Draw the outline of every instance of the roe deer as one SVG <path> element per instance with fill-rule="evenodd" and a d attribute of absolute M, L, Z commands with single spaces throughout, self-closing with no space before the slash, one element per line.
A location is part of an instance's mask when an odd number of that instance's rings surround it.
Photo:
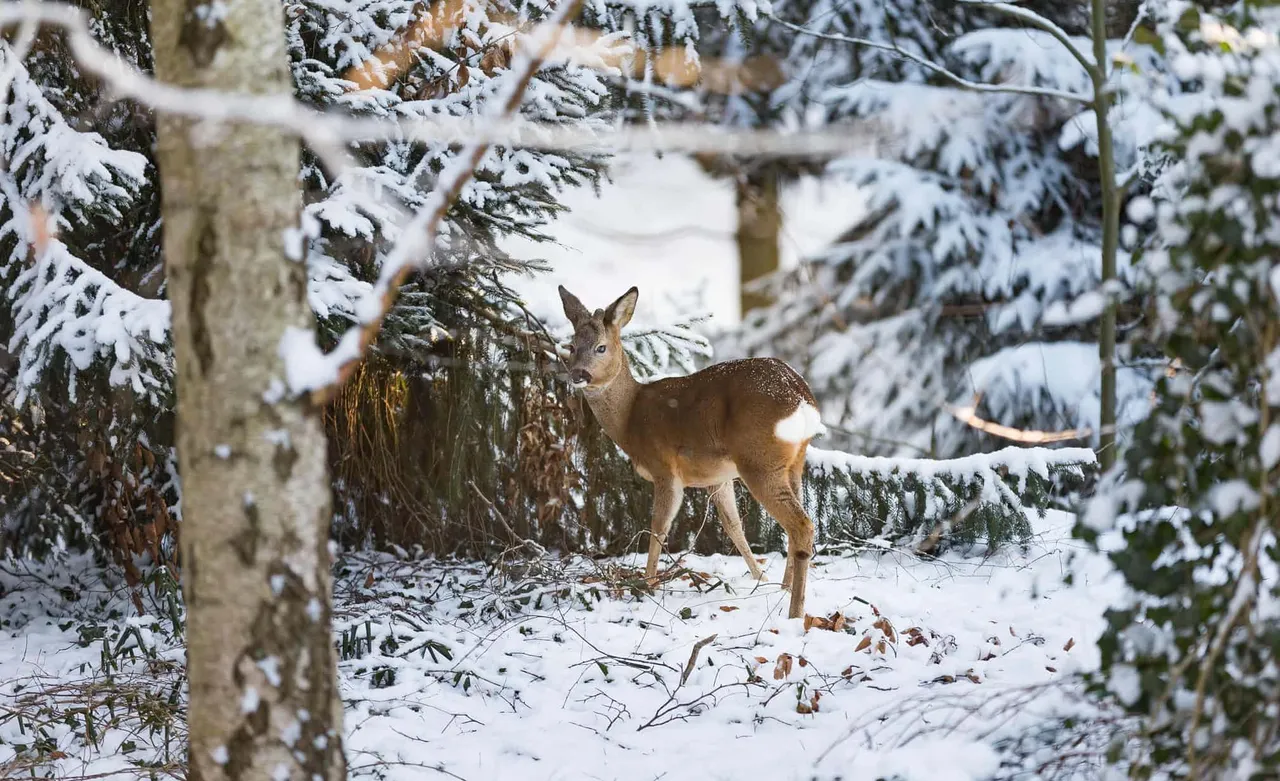
<path fill-rule="evenodd" d="M 814 526 L 800 502 L 805 455 L 810 440 L 824 430 L 811 389 L 793 369 L 778 359 L 756 358 L 719 363 L 687 376 L 642 383 L 635 380 L 620 340 L 620 331 L 631 320 L 639 293 L 635 286 L 603 310 L 589 311 L 576 296 L 559 286 L 564 312 L 575 331 L 569 350 L 569 377 L 572 385 L 583 392 L 594 415 L 608 435 L 630 459 L 637 473 L 655 486 L 646 576 L 653 579 L 667 534 L 683 500 L 684 488 L 708 488 L 725 530 L 756 579 L 764 577 L 749 548 L 735 503 L 734 480 L 739 479 L 788 534 L 788 553 L 782 583 L 790 592 L 789 618 L 803 618 L 808 565 L 813 552 Z"/>

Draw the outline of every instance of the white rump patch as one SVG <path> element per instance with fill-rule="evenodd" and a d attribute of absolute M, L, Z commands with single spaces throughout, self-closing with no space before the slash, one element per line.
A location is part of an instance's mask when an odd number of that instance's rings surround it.
<path fill-rule="evenodd" d="M 815 407 L 807 402 L 802 402 L 795 411 L 785 418 L 777 422 L 774 429 L 775 436 L 779 439 L 784 441 L 798 444 L 826 432 L 826 428 L 822 423 L 819 412 Z"/>

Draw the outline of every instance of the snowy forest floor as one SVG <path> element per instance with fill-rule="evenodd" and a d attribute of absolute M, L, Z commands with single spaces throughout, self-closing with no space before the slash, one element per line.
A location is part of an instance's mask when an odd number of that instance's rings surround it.
<path fill-rule="evenodd" d="M 781 556 L 768 556 L 767 583 L 755 585 L 738 556 L 685 556 L 663 562 L 674 576 L 654 592 L 631 591 L 640 557 L 606 561 L 509 558 L 496 563 L 419 561 L 369 554 L 344 556 L 338 570 L 336 618 L 350 770 L 356 778 L 681 779 L 725 778 L 830 779 L 1015 777 L 1044 763 L 1074 762 L 1080 778 L 1098 778 L 1090 766 L 1109 736 L 1080 694 L 1077 674 L 1097 667 L 1102 608 L 1111 598 L 1105 566 L 1095 559 L 1075 559 L 1073 586 L 1062 583 L 1072 551 L 1069 515 L 1054 513 L 1036 522 L 1037 535 L 1029 550 L 925 561 L 897 552 L 818 553 L 809 581 L 808 613 L 826 619 L 808 628 L 785 617 Z M 92 565 L 82 563 L 18 572 L 10 561 L 0 575 L 0 777 L 30 773 L 59 777 L 132 777 L 142 765 L 174 772 L 184 749 L 181 724 L 181 643 L 163 599 L 142 619 Z"/>

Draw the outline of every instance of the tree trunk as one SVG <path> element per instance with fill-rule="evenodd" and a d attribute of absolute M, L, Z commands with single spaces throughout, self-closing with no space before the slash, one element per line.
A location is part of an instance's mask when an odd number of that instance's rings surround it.
<path fill-rule="evenodd" d="M 1120 193 L 1117 186 L 1111 128 L 1109 122 L 1110 94 L 1107 90 L 1108 63 L 1106 53 L 1106 0 L 1091 0 L 1094 65 L 1092 76 L 1098 142 L 1103 224 L 1101 270 L 1101 283 L 1106 301 L 1100 324 L 1099 353 L 1101 375 L 1100 400 L 1099 465 L 1103 471 L 1109 470 L 1116 462 L 1116 418 L 1117 406 L 1115 353 L 1117 308 L 1112 288 L 1116 277 L 1116 261 L 1119 225 Z"/>
<path fill-rule="evenodd" d="M 780 251 L 779 235 L 782 221 L 779 200 L 779 184 L 777 172 L 772 166 L 761 169 L 752 169 L 736 179 L 736 200 L 738 212 L 738 224 L 735 236 L 740 260 L 740 280 L 741 312 L 744 316 L 752 309 L 769 304 L 768 296 L 748 291 L 748 284 L 779 269 Z"/>
<path fill-rule="evenodd" d="M 299 142 L 277 130 L 238 123 L 214 127 L 168 116 L 159 118 L 157 148 L 161 171 L 164 247 L 177 369 L 177 444 L 183 484 L 182 552 L 189 684 L 189 779 L 339 779 L 345 777 L 335 654 L 331 632 L 330 491 L 320 416 L 294 402 L 274 403 L 268 391 L 281 375 L 277 346 L 287 326 L 311 327 L 304 264 L 286 257 L 285 232 L 299 225 Z M 229 91 L 293 95 L 279 0 L 154 0 L 152 26 L 157 77 L 169 83 Z"/>

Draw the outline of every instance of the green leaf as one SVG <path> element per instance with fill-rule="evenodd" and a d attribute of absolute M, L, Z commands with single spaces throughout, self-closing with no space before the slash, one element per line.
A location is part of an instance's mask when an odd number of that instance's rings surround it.
<path fill-rule="evenodd" d="M 1141 24 L 1135 29 L 1134 40 L 1140 44 L 1150 46 L 1158 53 L 1163 56 L 1167 53 L 1163 38 L 1150 28 Z"/>

